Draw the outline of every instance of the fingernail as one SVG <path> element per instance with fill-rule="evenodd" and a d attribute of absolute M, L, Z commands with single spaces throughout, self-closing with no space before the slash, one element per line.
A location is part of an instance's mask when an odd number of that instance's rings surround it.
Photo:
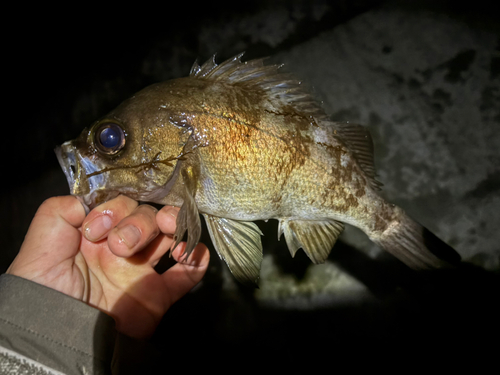
<path fill-rule="evenodd" d="M 94 242 L 100 240 L 112 227 L 113 223 L 111 217 L 107 215 L 101 215 L 92 220 L 86 224 L 86 227 L 84 233 L 85 237 L 90 241 Z"/>
<path fill-rule="evenodd" d="M 132 225 L 125 225 L 127 226 L 121 228 L 117 228 L 117 233 L 120 238 L 125 245 L 130 249 L 131 249 L 140 242 L 141 234 L 140 230 L 136 227 Z"/>

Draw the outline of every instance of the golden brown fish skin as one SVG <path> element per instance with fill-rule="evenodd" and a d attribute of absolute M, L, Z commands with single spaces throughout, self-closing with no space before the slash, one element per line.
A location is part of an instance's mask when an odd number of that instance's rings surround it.
<path fill-rule="evenodd" d="M 357 162 L 348 149 L 332 131 L 318 125 L 313 117 L 300 113 L 290 105 L 279 105 L 274 101 L 269 100 L 263 91 L 240 86 L 189 78 L 182 78 L 149 87 L 136 95 L 137 106 L 125 104 L 125 108 L 133 115 L 142 119 L 149 116 L 142 124 L 153 121 L 156 125 L 145 128 L 144 133 L 151 132 L 151 137 L 146 136 L 144 143 L 149 151 L 146 158 L 161 150 L 168 155 L 180 152 L 178 146 L 166 146 L 176 139 L 167 125 L 167 120 L 190 127 L 197 147 L 194 151 L 200 164 L 200 174 L 195 198 L 200 212 L 222 217 L 250 221 L 269 218 L 334 219 L 353 224 L 368 232 L 383 231 L 394 218 L 393 206 L 383 201 L 369 185 Z M 180 204 L 179 197 L 173 192 L 159 203 Z M 151 119 L 151 113 L 157 113 L 157 119 Z M 142 115 L 140 109 L 146 109 Z"/>
<path fill-rule="evenodd" d="M 394 220 L 396 215 L 392 205 L 385 202 L 369 185 L 364 174 L 350 151 L 333 130 L 319 124 L 314 117 L 300 112 L 291 105 L 270 100 L 262 90 L 219 82 L 208 81 L 187 77 L 156 84 L 143 89 L 103 118 L 118 121 L 127 131 L 127 149 L 108 161 L 108 165 L 129 167 L 150 161 L 157 155 L 159 159 L 176 157 L 185 152 L 187 140 L 191 133 L 196 147 L 192 152 L 190 164 L 199 163 L 199 179 L 195 198 L 200 212 L 216 216 L 249 221 L 274 218 L 304 219 L 309 220 L 334 219 L 355 225 L 371 235 L 374 231 L 381 232 Z M 154 168 L 119 169 L 108 172 L 108 190 L 118 190 L 138 199 L 137 191 L 151 191 L 166 184 L 172 176 L 175 165 L 155 164 Z M 166 197 L 155 199 L 157 203 L 180 206 L 183 202 L 179 184 L 176 184 Z M 90 146 L 84 131 L 77 146 L 82 155 L 97 163 L 100 156 Z M 92 137 L 93 126 L 87 137 Z"/>

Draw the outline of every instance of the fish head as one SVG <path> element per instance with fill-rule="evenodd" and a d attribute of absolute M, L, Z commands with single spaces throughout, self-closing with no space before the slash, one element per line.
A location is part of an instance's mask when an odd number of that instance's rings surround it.
<path fill-rule="evenodd" d="M 171 122 L 172 112 L 168 105 L 169 101 L 168 95 L 162 95 L 163 90 L 159 90 L 153 86 L 143 90 L 121 104 L 114 110 L 87 128 L 75 139 L 64 143 L 55 149 L 57 157 L 69 184 L 71 194 L 78 197 L 86 208 L 90 209 L 121 194 L 126 195 L 137 200 L 161 203 L 168 191 L 168 184 L 174 175 L 177 165 L 182 159 L 185 146 L 190 134 L 186 129 Z"/>

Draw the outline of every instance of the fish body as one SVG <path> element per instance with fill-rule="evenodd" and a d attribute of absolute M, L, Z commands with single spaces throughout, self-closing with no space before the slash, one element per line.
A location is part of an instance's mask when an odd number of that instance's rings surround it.
<path fill-rule="evenodd" d="M 378 193 L 381 185 L 375 178 L 372 141 L 367 130 L 358 124 L 332 122 L 313 98 L 294 77 L 280 72 L 278 65 L 265 66 L 262 59 L 242 63 L 239 55 L 218 65 L 213 58 L 201 66 L 195 63 L 189 76 L 149 86 L 124 102 L 73 141 L 67 142 L 55 150 L 73 193 L 90 207 L 123 193 L 135 199 L 180 207 L 175 237 L 179 242 L 188 231 L 187 253 L 193 250 L 201 233 L 199 213 L 204 215 L 215 248 L 239 281 L 257 283 L 262 257 L 261 233 L 253 220 L 279 219 L 279 237 L 284 233 L 291 255 L 301 247 L 315 264 L 324 262 L 343 228 L 343 223 L 348 223 L 361 229 L 374 241 L 413 268 L 439 267 L 448 264 L 429 251 L 429 233 L 404 213 L 402 209 L 385 201 Z M 446 259 L 456 261 L 458 256 L 451 248 L 446 250 Z"/>

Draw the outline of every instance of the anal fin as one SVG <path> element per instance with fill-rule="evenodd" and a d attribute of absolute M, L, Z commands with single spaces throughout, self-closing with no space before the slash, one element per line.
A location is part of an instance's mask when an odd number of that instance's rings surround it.
<path fill-rule="evenodd" d="M 298 249 L 301 247 L 313 263 L 318 264 L 325 262 L 338 237 L 344 228 L 343 223 L 332 220 L 319 221 L 299 220 L 294 220 L 282 219 L 279 224 L 278 237 L 284 232 L 287 245 L 293 257 Z"/>
<path fill-rule="evenodd" d="M 261 264 L 263 258 L 261 238 L 262 233 L 256 224 L 252 222 L 237 221 L 229 219 L 212 216 L 207 214 L 202 214 L 205 218 L 212 242 L 220 258 L 224 260 L 237 280 L 245 284 L 251 284 L 256 285 L 259 277 Z"/>

